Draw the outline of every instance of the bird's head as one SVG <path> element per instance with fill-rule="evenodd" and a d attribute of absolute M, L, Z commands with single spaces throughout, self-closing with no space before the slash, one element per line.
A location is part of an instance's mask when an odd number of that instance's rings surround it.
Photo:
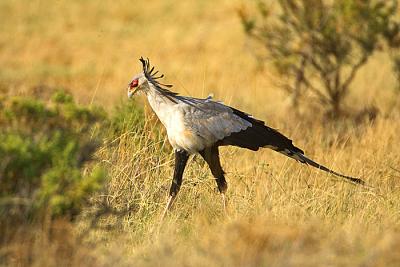
<path fill-rule="evenodd" d="M 154 70 L 154 67 L 150 67 L 150 63 L 148 59 L 146 60 L 141 57 L 139 60 L 142 64 L 143 72 L 133 77 L 133 78 L 128 85 L 127 91 L 128 95 L 128 98 L 132 98 L 136 93 L 141 92 L 147 92 L 150 88 L 150 86 L 156 90 L 164 94 L 170 92 L 165 87 L 169 88 L 173 85 L 164 84 L 159 82 L 158 79 L 163 78 L 164 75 L 157 76 L 158 72 Z"/>
<path fill-rule="evenodd" d="M 127 90 L 128 98 L 132 98 L 136 93 L 146 90 L 148 87 L 148 82 L 144 74 L 142 73 L 133 77 L 128 86 Z"/>

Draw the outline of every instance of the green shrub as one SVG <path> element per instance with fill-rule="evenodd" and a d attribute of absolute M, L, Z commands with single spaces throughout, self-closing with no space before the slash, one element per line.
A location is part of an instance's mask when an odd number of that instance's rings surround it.
<path fill-rule="evenodd" d="M 0 218 L 1 222 L 20 220 L 27 221 L 40 220 L 42 216 L 49 215 L 53 218 L 62 217 L 73 219 L 79 212 L 92 193 L 101 189 L 106 178 L 105 171 L 97 165 L 92 164 L 88 165 L 92 158 L 93 154 L 100 144 L 98 134 L 100 126 L 107 122 L 105 112 L 100 109 L 86 107 L 76 104 L 71 95 L 58 90 L 48 102 L 28 97 L 12 97 L 0 96 L 0 197 Z"/>
<path fill-rule="evenodd" d="M 142 110 L 138 108 L 135 101 L 124 101 L 124 102 L 116 106 L 115 110 L 114 110 L 110 120 L 110 128 L 112 132 L 111 134 L 116 136 L 124 133 L 132 131 L 137 133 L 143 131 L 144 125 L 144 115 Z"/>
<path fill-rule="evenodd" d="M 242 8 L 239 12 L 245 32 L 253 40 L 262 45 L 260 59 L 268 59 L 281 77 L 280 82 L 281 88 L 291 94 L 293 101 L 293 105 L 297 110 L 300 99 L 319 103 L 329 116 L 337 117 L 343 113 L 343 101 L 351 89 L 351 85 L 360 69 L 364 66 L 375 52 L 380 51 L 393 53 L 400 50 L 400 19 L 397 0 L 339 0 L 335 1 L 321 0 L 290 0 L 268 1 L 257 0 L 257 11 L 251 15 Z M 399 69 L 398 62 L 394 62 L 395 68 Z"/>

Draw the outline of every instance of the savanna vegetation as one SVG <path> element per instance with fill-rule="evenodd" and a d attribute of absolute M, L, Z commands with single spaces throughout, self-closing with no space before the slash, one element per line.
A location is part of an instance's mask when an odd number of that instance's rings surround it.
<path fill-rule="evenodd" d="M 326 107 L 313 98 L 303 98 L 299 104 L 305 112 L 294 112 L 292 98 L 275 83 L 283 74 L 277 72 L 273 62 L 260 61 L 261 48 L 255 49 L 253 41 L 243 29 L 243 15 L 259 14 L 259 5 L 245 1 L 74 1 L 37 1 L 5 0 L 0 2 L 1 29 L 0 40 L 0 264 L 6 266 L 307 266 L 398 266 L 400 259 L 400 173 L 398 148 L 400 144 L 400 102 L 398 72 L 392 70 L 398 63 L 393 54 L 380 51 L 371 54 L 355 76 L 339 107 L 355 115 L 326 120 Z M 159 220 L 165 204 L 173 169 L 173 155 L 164 131 L 142 97 L 128 102 L 125 89 L 131 77 L 140 70 L 139 56 L 147 56 L 179 93 L 203 97 L 213 92 L 215 98 L 253 114 L 292 138 L 294 143 L 319 162 L 347 174 L 364 179 L 368 186 L 355 186 L 295 162 L 267 149 L 256 153 L 234 148 L 222 148 L 222 163 L 227 173 L 229 210 L 225 213 L 213 178 L 204 162 L 198 157 L 191 158 L 175 205 L 161 225 Z M 364 107 L 376 108 L 375 116 L 357 116 Z M 279 11 L 279 6 L 273 1 L 265 1 L 272 14 Z M 399 16 L 400 10 L 395 6 L 394 19 Z"/>
<path fill-rule="evenodd" d="M 257 1 L 258 12 L 250 15 L 243 10 L 238 10 L 246 33 L 252 39 L 259 43 L 265 48 L 264 55 L 258 57 L 267 60 L 276 68 L 277 77 L 281 76 L 280 87 L 291 94 L 294 110 L 299 111 L 302 98 L 310 103 L 310 98 L 319 104 L 328 116 L 336 119 L 348 113 L 343 104 L 344 99 L 351 89 L 353 81 L 360 70 L 367 64 L 369 59 L 377 52 L 388 53 L 391 57 L 394 73 L 398 72 L 398 61 L 400 57 L 400 24 L 397 7 L 398 0 L 385 1 L 371 0 L 364 1 L 352 0 L 325 1 L 321 0 L 281 0 L 274 4 L 263 1 Z"/>

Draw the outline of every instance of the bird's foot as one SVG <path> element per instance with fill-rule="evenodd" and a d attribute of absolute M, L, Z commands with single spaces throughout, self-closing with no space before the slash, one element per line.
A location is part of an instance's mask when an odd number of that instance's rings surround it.
<path fill-rule="evenodd" d="M 224 210 L 225 215 L 228 217 L 230 217 L 229 215 L 228 202 L 227 198 L 225 194 L 226 193 L 221 193 L 222 198 L 222 202 Z"/>
<path fill-rule="evenodd" d="M 166 216 L 172 206 L 173 202 L 174 202 L 175 196 L 169 196 L 168 200 L 161 217 L 158 225 L 156 229 L 156 233 L 159 234 L 160 232 L 161 227 Z"/>
<path fill-rule="evenodd" d="M 166 215 L 172 206 L 175 198 L 175 196 L 169 196 L 166 207 L 165 207 L 161 218 L 160 223 L 162 223 Z"/>

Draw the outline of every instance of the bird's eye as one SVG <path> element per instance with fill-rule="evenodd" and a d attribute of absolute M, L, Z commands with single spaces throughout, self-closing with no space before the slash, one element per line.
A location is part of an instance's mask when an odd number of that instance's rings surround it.
<path fill-rule="evenodd" d="M 130 89 L 134 88 L 138 86 L 138 79 L 136 79 L 132 80 L 132 81 L 129 85 Z"/>

